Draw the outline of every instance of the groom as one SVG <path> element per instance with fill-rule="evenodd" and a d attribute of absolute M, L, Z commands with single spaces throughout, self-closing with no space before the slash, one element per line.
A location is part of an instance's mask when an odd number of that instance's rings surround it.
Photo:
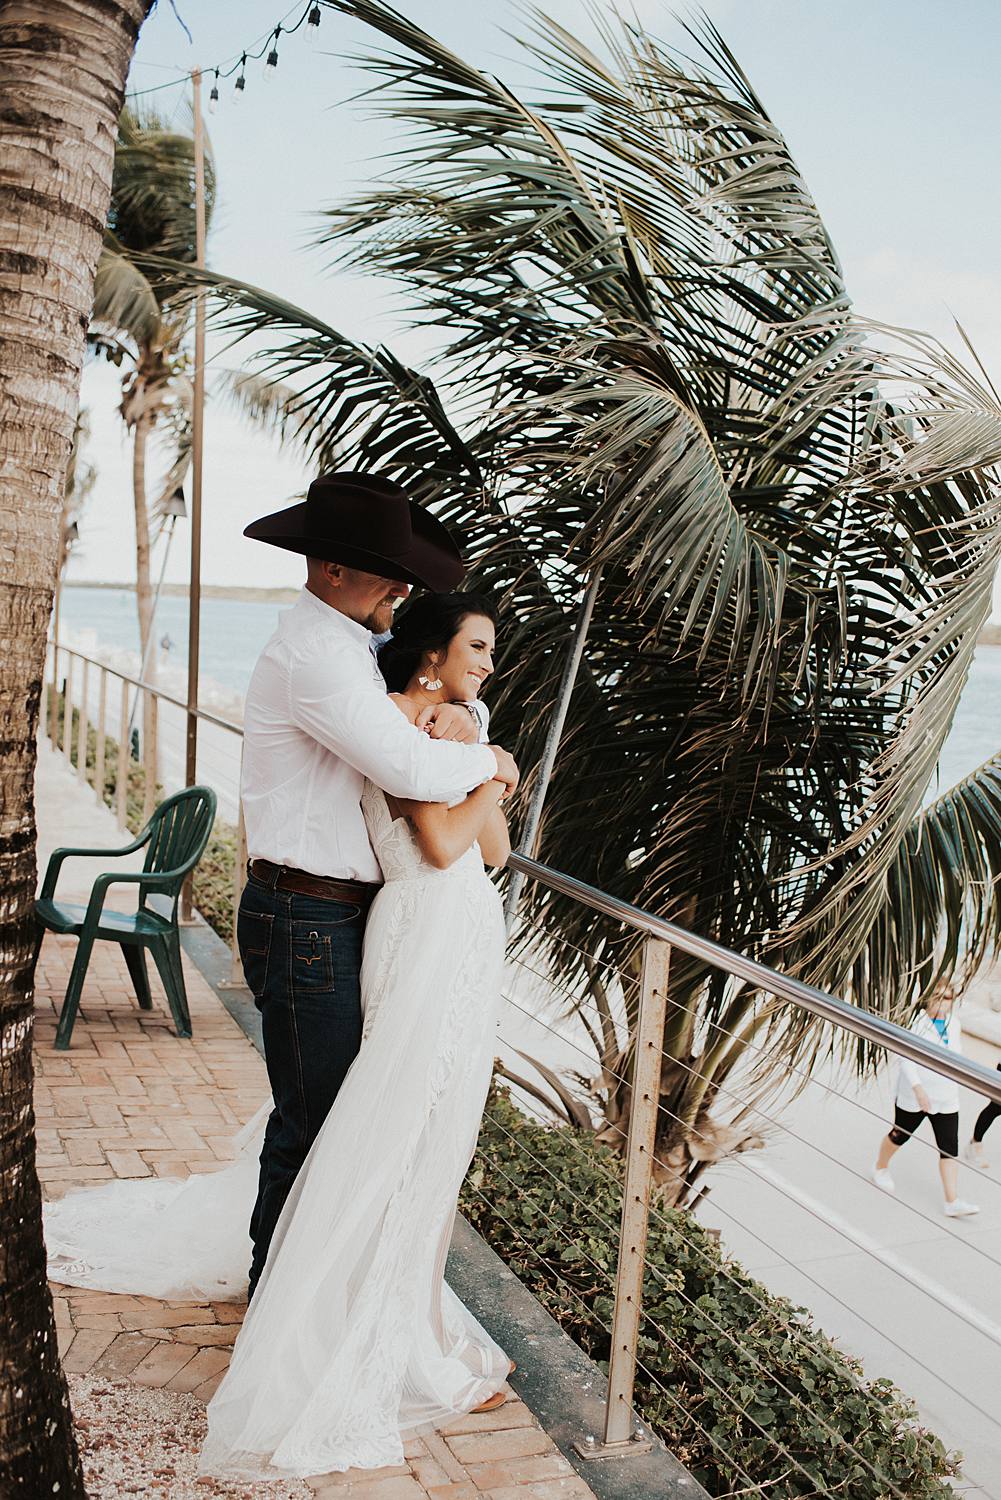
<path fill-rule="evenodd" d="M 246 701 L 242 796 L 248 848 L 248 878 L 238 913 L 238 941 L 246 979 L 261 1012 L 265 1055 L 274 1103 L 262 1148 L 258 1196 L 250 1226 L 253 1249 L 249 1293 L 257 1286 L 281 1207 L 361 1044 L 360 967 L 366 915 L 382 878 L 359 805 L 365 777 L 398 799 L 453 801 L 492 777 L 515 787 L 519 775 L 512 757 L 499 747 L 475 744 L 478 725 L 462 705 L 443 704 L 422 715 L 415 727 L 390 703 L 376 663 L 372 638 L 391 627 L 394 607 L 418 584 L 437 591 L 455 590 L 464 574 L 460 554 L 446 529 L 393 482 L 371 472 L 329 472 L 311 483 L 305 501 L 251 523 L 244 535 L 307 556 L 307 583 L 295 606 L 283 614 L 252 675 Z"/>

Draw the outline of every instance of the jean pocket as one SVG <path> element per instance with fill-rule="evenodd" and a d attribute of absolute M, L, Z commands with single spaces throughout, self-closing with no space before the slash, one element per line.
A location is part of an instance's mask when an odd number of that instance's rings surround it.
<path fill-rule="evenodd" d="M 258 1004 L 266 988 L 272 943 L 274 918 L 272 914 L 240 909 L 237 922 L 237 936 L 240 955 L 246 982 Z"/>
<path fill-rule="evenodd" d="M 297 994 L 333 991 L 334 986 L 334 970 L 331 935 L 319 924 L 296 920 L 291 923 L 291 979 L 293 992 Z"/>

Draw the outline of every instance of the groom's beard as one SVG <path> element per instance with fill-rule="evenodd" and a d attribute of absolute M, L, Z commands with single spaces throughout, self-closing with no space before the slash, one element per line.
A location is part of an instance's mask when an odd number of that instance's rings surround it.
<path fill-rule="evenodd" d="M 382 634 L 391 629 L 397 599 L 393 597 L 384 601 L 377 606 L 368 617 L 361 622 L 373 634 Z"/>

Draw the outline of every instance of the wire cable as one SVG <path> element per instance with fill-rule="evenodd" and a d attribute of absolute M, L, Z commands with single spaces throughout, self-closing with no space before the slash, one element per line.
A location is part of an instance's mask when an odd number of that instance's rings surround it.
<path fill-rule="evenodd" d="M 774 1126 L 867 1186 L 875 1187 L 870 1178 L 770 1114 L 759 1105 L 748 1103 L 732 1090 L 721 1084 L 714 1084 L 716 1092 L 734 1101 L 744 1109 L 760 1116 Z M 949 1238 L 966 1245 L 997 1269 L 1001 1269 L 1001 1262 L 974 1242 L 943 1230 L 941 1223 L 915 1205 L 902 1199 L 899 1206 L 935 1229 L 947 1234 Z M 590 1061 L 594 1061 L 584 1049 L 521 1006 L 508 995 L 503 995 L 505 1000 L 530 1017 Z M 671 1057 L 661 1048 L 661 1055 L 671 1063 L 703 1082 L 713 1082 L 695 1068 L 676 1057 Z M 658 1100 L 657 1108 L 679 1124 L 686 1125 L 683 1120 Z M 603 1064 L 603 1071 L 628 1087 L 629 1080 Z M 707 1139 L 692 1125 L 687 1125 L 701 1139 Z"/>
<path fill-rule="evenodd" d="M 784 1383 L 778 1375 L 750 1350 L 742 1346 L 737 1339 L 679 1286 L 675 1285 L 663 1271 L 644 1256 L 644 1268 L 674 1295 L 678 1296 L 724 1338 L 740 1356 L 748 1360 L 770 1381 L 774 1383 L 797 1407 L 820 1424 L 835 1441 L 845 1447 L 879 1482 L 887 1485 L 895 1494 L 899 1494 L 889 1477 L 870 1463 L 843 1434 L 839 1432 Z M 550 1171 L 550 1176 L 583 1208 L 588 1209 L 615 1241 L 618 1231 Z M 772 1319 L 777 1319 L 776 1312 L 763 1299 L 754 1298 L 758 1305 Z M 789 1322 L 781 1326 L 786 1334 L 795 1331 L 805 1343 L 805 1332 Z M 692 1241 L 688 1241 L 689 1246 L 712 1264 L 712 1258 Z M 829 1369 L 839 1378 L 846 1372 L 840 1369 L 828 1358 Z M 745 1290 L 733 1275 L 718 1267 L 739 1290 Z M 512 1180 L 495 1161 L 493 1167 L 513 1185 Z M 545 1165 L 527 1149 L 523 1148 L 530 1157 L 547 1172 Z M 862 1382 L 852 1373 L 852 1382 L 857 1390 L 861 1390 Z M 488 1115 L 492 1122 L 503 1130 L 503 1125 Z M 506 1132 L 513 1140 L 517 1140 L 510 1132 Z"/>
<path fill-rule="evenodd" d="M 739 1228 L 749 1233 L 793 1270 L 802 1275 L 827 1296 L 918 1367 L 994 1426 L 1001 1427 L 1001 1419 L 980 1406 L 938 1372 L 868 1319 L 786 1255 L 784 1251 L 742 1223 L 734 1214 L 718 1205 L 717 1209 Z M 576 1132 L 568 1130 L 566 1137 L 578 1154 L 592 1169 L 596 1169 L 612 1184 L 621 1189 L 623 1183 L 605 1164 L 586 1151 Z M 712 1257 L 689 1237 L 680 1223 L 669 1220 L 652 1202 L 649 1206 L 650 1217 L 663 1227 L 680 1235 L 686 1245 L 712 1264 Z M 492 1122 L 578 1202 L 583 1202 L 534 1153 L 495 1117 L 488 1115 Z M 774 1310 L 748 1286 L 744 1286 L 727 1268 L 724 1261 L 716 1269 L 767 1313 L 774 1316 Z M 808 1334 L 796 1325 L 790 1325 L 807 1342 Z M 546 1121 L 542 1115 L 536 1113 L 535 1118 L 545 1127 Z M 859 1389 L 862 1385 L 861 1378 L 853 1376 Z M 836 1364 L 830 1360 L 830 1367 L 839 1374 Z M 649 1269 L 656 1274 L 656 1268 L 651 1265 Z"/>
<path fill-rule="evenodd" d="M 908 1286 L 921 1292 L 938 1306 L 964 1322 L 982 1336 L 996 1343 L 994 1338 L 975 1322 L 957 1309 L 944 1302 L 920 1282 L 915 1282 L 902 1270 L 889 1261 L 881 1261 L 881 1263 Z M 817 1221 L 854 1245 L 856 1250 L 860 1248 L 857 1242 L 852 1240 L 845 1232 L 822 1217 L 806 1204 L 776 1182 L 770 1182 L 770 1186 L 798 1208 L 807 1213 Z M 702 1140 L 709 1140 L 706 1136 L 662 1104 L 658 1104 L 658 1110 Z M 947 1237 L 968 1246 L 993 1264 L 997 1265 L 993 1258 L 970 1241 L 960 1239 L 959 1236 L 947 1235 Z M 511 1000 L 509 996 L 503 996 L 507 1001 L 546 1029 L 552 1031 L 551 1027 Z M 651 1159 L 667 1173 L 672 1173 L 673 1169 L 655 1155 Z M 753 1172 L 749 1164 L 743 1161 L 741 1156 L 737 1155 L 734 1159 L 748 1171 Z M 611 1123 L 609 1128 L 615 1129 L 625 1139 L 627 1133 Z M 920 1211 L 916 1211 L 920 1217 L 924 1218 Z M 506 1045 L 511 1045 L 501 1036 Z M 620 1076 L 613 1073 L 613 1077 Z M 627 1082 L 623 1078 L 619 1081 Z M 942 1228 L 936 1224 L 935 1228 Z M 566 1041 L 566 1037 L 560 1039 Z"/>
<path fill-rule="evenodd" d="M 611 1329 L 598 1318 L 593 1309 L 570 1283 L 564 1274 L 558 1270 L 509 1218 L 498 1210 L 495 1206 L 479 1189 L 467 1183 L 467 1187 L 482 1200 L 493 1215 L 504 1223 L 511 1232 L 554 1276 L 558 1282 L 562 1282 L 571 1296 L 579 1303 L 590 1320 L 595 1321 L 612 1340 Z M 735 1469 L 742 1480 L 746 1480 L 752 1493 L 757 1493 L 755 1482 L 752 1478 L 694 1416 L 679 1398 L 637 1357 L 637 1366 L 656 1389 L 670 1400 L 681 1413 L 684 1421 L 689 1422 L 700 1432 L 720 1455 L 730 1469 Z"/>
<path fill-rule="evenodd" d="M 688 1365 L 713 1386 L 762 1436 L 776 1451 L 781 1454 L 813 1484 L 817 1483 L 816 1478 L 775 1438 L 769 1435 L 763 1426 L 752 1417 L 745 1407 L 686 1352 L 682 1347 L 648 1312 L 641 1310 L 642 1319 L 674 1348 Z M 614 1281 L 605 1269 L 599 1266 L 577 1241 L 572 1238 L 562 1227 L 550 1219 L 549 1224 L 574 1250 L 578 1252 L 608 1285 Z M 908 1500 L 891 1482 L 890 1487 L 897 1500 Z M 500 1169 L 495 1167 L 515 1189 L 518 1185 Z M 478 1154 L 489 1160 L 478 1147 Z M 820 1493 L 827 1495 L 832 1492 L 826 1489 Z"/>
<path fill-rule="evenodd" d="M 810 1085 L 820 1088 L 830 1095 L 860 1110 L 881 1125 L 886 1126 L 885 1115 L 871 1108 L 860 1100 L 848 1098 L 844 1093 L 791 1062 L 786 1062 L 786 1070 Z M 550 979 L 544 972 L 533 967 L 518 957 L 511 957 L 510 962 L 520 964 L 560 993 L 574 999 L 574 1012 L 584 1003 L 596 1004 L 585 995 L 558 981 Z M 743 1037 L 707 1017 L 701 1022 L 712 1031 L 740 1043 L 742 1047 L 766 1056 L 770 1049 Z M 569 940 L 554 934 L 547 941 L 564 943 L 587 960 L 588 954 Z M 920 1150 L 937 1155 L 936 1145 L 921 1138 L 911 1137 Z M 671 1004 L 698 1020 L 696 1007 L 692 1005 L 682 1006 L 672 999 Z M 635 984 L 635 978 L 612 965 L 607 965 L 608 971 Z M 983 1179 L 995 1187 L 1001 1188 L 1001 1184 L 993 1179 Z M 976 1094 L 976 1090 L 968 1085 L 964 1085 L 970 1093 Z M 590 959 L 598 967 L 603 961 Z M 890 1053 L 891 1049 L 884 1047 L 885 1052 Z M 827 1022 L 834 1029 L 833 1023 Z"/>

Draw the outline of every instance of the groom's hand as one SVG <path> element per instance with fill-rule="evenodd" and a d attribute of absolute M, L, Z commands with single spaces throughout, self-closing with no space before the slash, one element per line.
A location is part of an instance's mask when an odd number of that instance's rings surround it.
<path fill-rule="evenodd" d="M 447 703 L 442 703 L 422 710 L 416 721 L 416 727 L 430 734 L 432 738 L 471 743 L 476 743 L 478 739 L 478 724 L 464 706 Z"/>
<path fill-rule="evenodd" d="M 496 779 L 505 783 L 506 789 L 501 800 L 505 801 L 514 791 L 518 784 L 520 775 L 516 762 L 509 752 L 497 745 L 492 745 L 488 747 L 493 751 L 497 765 Z"/>

